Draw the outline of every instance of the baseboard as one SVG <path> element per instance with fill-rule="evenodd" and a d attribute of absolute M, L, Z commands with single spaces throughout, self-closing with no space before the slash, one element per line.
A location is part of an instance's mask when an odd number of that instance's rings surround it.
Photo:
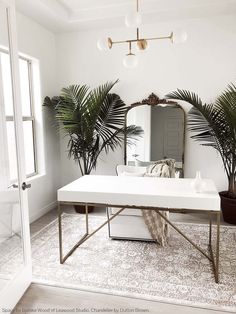
<path fill-rule="evenodd" d="M 35 221 L 53 209 L 57 207 L 57 201 L 53 201 L 55 202 L 52 202 L 39 210 L 31 215 L 30 216 L 30 223 L 34 222 Z"/>

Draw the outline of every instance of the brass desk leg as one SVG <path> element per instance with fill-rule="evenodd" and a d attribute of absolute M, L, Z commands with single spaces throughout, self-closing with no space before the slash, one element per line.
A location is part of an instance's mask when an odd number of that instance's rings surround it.
<path fill-rule="evenodd" d="M 61 218 L 61 209 L 60 202 L 58 202 L 58 219 L 59 235 L 59 250 L 60 258 L 60 262 L 62 265 L 63 256 L 62 241 L 62 233 Z"/>
<path fill-rule="evenodd" d="M 110 223 L 108 223 L 108 229 L 109 239 L 111 236 L 111 232 Z M 106 209 L 107 218 L 108 222 L 110 218 L 109 215 L 109 209 L 107 206 Z"/>
<path fill-rule="evenodd" d="M 212 214 L 210 211 L 209 216 L 209 247 L 211 247 L 212 243 Z"/>
<path fill-rule="evenodd" d="M 83 236 L 73 247 L 63 258 L 63 251 L 62 242 L 63 244 L 62 235 L 62 226 L 61 211 L 60 202 L 58 202 L 58 217 L 59 235 L 59 247 L 60 259 L 60 263 L 63 264 L 70 255 L 77 249 L 80 244 L 84 242 L 84 239 L 86 239 L 88 235 L 88 228 L 89 230 L 88 221 L 88 206 L 86 203 L 86 232 Z"/>
<path fill-rule="evenodd" d="M 219 283 L 219 263 L 220 251 L 219 253 L 220 249 L 220 221 L 221 215 L 220 217 L 220 212 L 218 212 L 217 215 L 217 232 L 216 253 L 216 263 L 215 261 L 216 272 L 215 277 L 216 283 Z"/>
<path fill-rule="evenodd" d="M 211 258 L 213 270 L 214 275 L 215 279 L 216 282 L 216 265 L 213 251 L 212 246 L 212 212 L 209 212 L 209 250 Z"/>
<path fill-rule="evenodd" d="M 220 248 L 220 214 L 221 216 L 220 212 L 217 212 L 216 215 L 216 245 L 215 258 L 214 255 L 212 247 L 212 213 L 210 213 L 210 218 L 209 237 L 209 249 L 212 262 L 215 279 L 215 283 L 219 283 L 219 266 Z"/>
<path fill-rule="evenodd" d="M 85 207 L 86 215 L 86 234 L 88 235 L 89 234 L 89 230 L 88 215 L 88 206 L 86 203 Z"/>

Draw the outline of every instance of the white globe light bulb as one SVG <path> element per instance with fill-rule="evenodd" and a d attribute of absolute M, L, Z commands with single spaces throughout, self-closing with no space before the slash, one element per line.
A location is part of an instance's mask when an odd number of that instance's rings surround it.
<path fill-rule="evenodd" d="M 127 27 L 133 27 L 131 28 L 138 27 L 141 25 L 142 21 L 142 17 L 140 13 L 138 12 L 134 12 L 127 14 L 125 18 L 125 23 Z"/>
<path fill-rule="evenodd" d="M 188 35 L 187 37 L 187 32 L 183 30 L 178 29 L 173 32 L 173 37 L 172 39 L 173 43 L 178 44 L 186 42 Z"/>
<path fill-rule="evenodd" d="M 97 42 L 97 46 L 99 50 L 104 51 L 108 51 L 110 49 L 109 42 L 110 39 L 108 38 L 100 38 Z"/>
<path fill-rule="evenodd" d="M 123 65 L 127 68 L 135 68 L 138 64 L 138 59 L 136 55 L 133 54 L 129 54 L 125 56 L 123 60 Z"/>

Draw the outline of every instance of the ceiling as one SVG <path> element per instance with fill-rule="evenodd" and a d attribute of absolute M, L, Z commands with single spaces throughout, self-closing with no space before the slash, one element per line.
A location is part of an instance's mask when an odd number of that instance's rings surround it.
<path fill-rule="evenodd" d="M 30 17 L 50 30 L 54 32 L 64 32 L 85 29 L 115 27 L 123 25 L 125 13 L 135 9 L 135 0 L 32 0 L 16 0 L 16 9 L 25 15 Z M 143 15 L 144 23 L 150 23 L 158 21 L 167 21 L 175 19 L 197 18 L 215 15 L 236 13 L 236 0 L 140 0 L 140 9 Z"/>

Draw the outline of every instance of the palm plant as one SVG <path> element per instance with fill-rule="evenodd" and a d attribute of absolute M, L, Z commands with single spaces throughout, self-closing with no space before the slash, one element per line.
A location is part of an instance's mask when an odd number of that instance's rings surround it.
<path fill-rule="evenodd" d="M 126 107 L 124 103 L 118 95 L 110 92 L 113 87 L 118 81 L 104 84 L 92 90 L 86 85 L 72 85 L 61 90 L 60 96 L 50 98 L 46 97 L 44 101 L 44 106 L 47 106 L 55 110 L 55 117 L 57 124 L 62 132 L 69 137 L 68 146 L 68 156 L 74 159 L 78 164 L 82 175 L 89 174 L 92 170 L 96 168 L 98 158 L 102 151 L 108 152 L 110 150 L 114 151 L 118 146 L 122 146 L 124 138 L 124 131 L 129 137 L 134 139 L 141 135 L 142 129 L 134 125 L 124 128 L 124 119 L 126 111 Z"/>
<path fill-rule="evenodd" d="M 188 114 L 189 118 L 188 120 L 189 130 L 196 134 L 191 137 L 194 139 L 201 142 L 203 145 L 212 147 L 218 151 L 222 159 L 223 163 L 228 179 L 228 191 L 227 196 L 230 198 L 236 198 L 236 89 L 235 85 L 231 84 L 227 88 L 216 100 L 214 104 L 203 104 L 201 99 L 194 93 L 184 90 L 178 90 L 167 95 L 167 98 L 186 101 L 193 106 Z"/>

